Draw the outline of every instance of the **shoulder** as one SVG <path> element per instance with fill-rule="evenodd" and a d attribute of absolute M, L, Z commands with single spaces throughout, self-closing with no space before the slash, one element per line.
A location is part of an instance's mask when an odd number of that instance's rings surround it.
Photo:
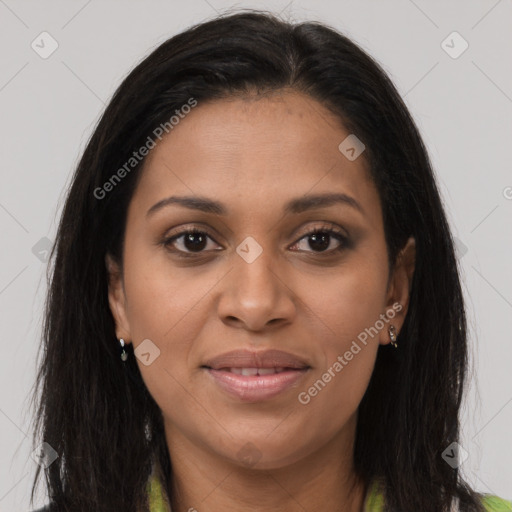
<path fill-rule="evenodd" d="M 512 501 L 507 500 L 494 495 L 483 493 L 479 493 L 479 502 L 484 508 L 486 512 L 512 512 Z M 459 505 L 459 501 L 457 497 L 452 504 L 451 512 L 457 512 L 460 510 Z"/>
<path fill-rule="evenodd" d="M 365 501 L 363 510 L 366 512 L 382 512 L 384 509 L 384 500 L 383 483 L 377 479 L 370 484 Z M 512 512 L 512 501 L 490 494 L 480 493 L 480 500 L 486 512 Z M 455 500 L 452 509 L 454 511 L 459 511 L 458 500 Z"/>
<path fill-rule="evenodd" d="M 487 511 L 492 512 L 512 512 L 512 501 L 501 498 L 497 496 L 488 494 L 484 494 L 481 499 L 482 503 Z"/>
<path fill-rule="evenodd" d="M 43 507 L 33 511 L 34 512 L 54 512 L 55 508 L 50 505 L 47 505 Z"/>

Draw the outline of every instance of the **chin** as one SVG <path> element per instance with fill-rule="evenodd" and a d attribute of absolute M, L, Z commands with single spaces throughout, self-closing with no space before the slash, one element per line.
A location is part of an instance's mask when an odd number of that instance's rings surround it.
<path fill-rule="evenodd" d="M 310 452 L 304 447 L 300 447 L 296 444 L 289 441 L 286 444 L 278 441 L 273 443 L 263 436 L 260 440 L 256 439 L 235 442 L 230 444 L 228 448 L 228 453 L 221 454 L 230 460 L 232 464 L 250 470 L 270 470 L 282 468 L 292 465 L 306 456 Z M 233 452 L 233 446 L 238 447 Z M 218 450 L 218 446 L 214 447 Z"/>

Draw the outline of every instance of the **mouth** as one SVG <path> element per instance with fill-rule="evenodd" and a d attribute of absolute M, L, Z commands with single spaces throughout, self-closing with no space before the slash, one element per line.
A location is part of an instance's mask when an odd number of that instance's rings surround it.
<path fill-rule="evenodd" d="M 217 371 L 222 371 L 245 376 L 258 376 L 271 375 L 284 372 L 291 371 L 299 371 L 303 369 L 310 368 L 308 367 L 301 368 L 281 367 L 272 367 L 268 368 L 258 367 L 253 368 L 241 367 L 226 367 L 217 369 Z M 214 369 L 207 366 L 203 366 L 203 368 Z"/>
<path fill-rule="evenodd" d="M 252 403 L 266 401 L 284 394 L 288 390 L 298 386 L 310 369 L 309 366 L 301 368 L 279 367 L 266 368 L 230 367 L 216 369 L 206 366 L 201 367 L 206 371 L 213 384 L 224 394 L 239 401 Z"/>
<path fill-rule="evenodd" d="M 224 353 L 203 362 L 203 366 L 216 370 L 237 371 L 237 370 L 253 372 L 265 369 L 271 370 L 275 373 L 287 369 L 303 369 L 309 366 L 308 362 L 301 357 L 285 351 L 274 349 L 255 352 L 241 349 Z"/>
<path fill-rule="evenodd" d="M 242 349 L 221 354 L 204 362 L 201 368 L 206 371 L 211 384 L 226 396 L 237 401 L 254 402 L 268 400 L 282 394 L 291 388 L 299 385 L 311 368 L 307 361 L 300 356 L 277 349 L 270 349 L 256 352 Z"/>

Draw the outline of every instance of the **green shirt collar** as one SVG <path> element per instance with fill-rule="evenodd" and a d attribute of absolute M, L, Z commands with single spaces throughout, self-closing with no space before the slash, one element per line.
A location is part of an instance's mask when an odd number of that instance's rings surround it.
<path fill-rule="evenodd" d="M 154 470 L 148 483 L 148 492 L 151 512 L 172 512 L 170 506 L 164 496 L 161 483 Z M 369 487 L 365 498 L 364 507 L 364 512 L 382 512 L 384 501 L 382 490 L 380 489 L 378 480 L 375 480 Z M 488 512 L 512 512 L 512 502 L 493 495 L 486 494 L 482 499 L 482 503 Z"/>
<path fill-rule="evenodd" d="M 160 480 L 159 479 L 155 472 L 152 473 L 148 485 L 148 492 L 151 512 L 172 512 L 170 506 L 165 498 Z M 365 512 L 381 512 L 383 508 L 383 497 L 378 488 L 378 482 L 376 481 L 370 485 L 365 501 L 364 508 Z"/>

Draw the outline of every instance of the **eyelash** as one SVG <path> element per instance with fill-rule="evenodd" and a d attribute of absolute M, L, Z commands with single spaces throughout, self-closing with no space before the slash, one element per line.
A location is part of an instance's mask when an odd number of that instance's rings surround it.
<path fill-rule="evenodd" d="M 298 244 L 302 240 L 311 236 L 322 233 L 335 238 L 340 242 L 340 245 L 334 249 L 322 252 L 306 251 L 304 252 L 311 252 L 319 256 L 323 255 L 328 256 L 339 253 L 349 247 L 349 239 L 341 231 L 334 229 L 333 229 L 331 225 L 314 228 L 313 230 L 306 233 L 292 245 Z M 199 235 L 197 234 L 205 235 L 210 239 L 214 240 L 207 231 L 194 228 L 189 228 L 169 237 L 164 238 L 161 243 L 165 248 L 179 257 L 186 258 L 190 258 L 199 257 L 209 251 L 187 252 L 170 247 L 172 243 L 181 238 L 190 234 Z"/>

